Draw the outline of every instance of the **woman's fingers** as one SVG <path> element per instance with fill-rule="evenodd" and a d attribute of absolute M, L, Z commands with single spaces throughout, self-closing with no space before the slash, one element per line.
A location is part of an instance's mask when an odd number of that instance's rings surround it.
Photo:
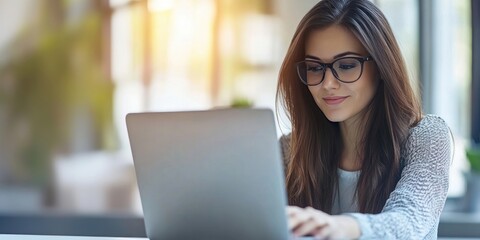
<path fill-rule="evenodd" d="M 299 207 L 295 206 L 287 206 L 286 209 L 287 216 L 291 216 L 303 211 L 303 209 Z"/>
<path fill-rule="evenodd" d="M 310 233 L 315 239 L 328 239 L 330 236 L 332 232 L 332 230 L 331 226 L 327 225 L 324 225 L 323 227 L 315 229 L 315 230 Z"/>
<path fill-rule="evenodd" d="M 324 229 L 328 224 L 329 218 L 331 216 L 320 211 L 310 207 L 305 208 L 305 209 L 297 207 L 287 207 L 286 212 L 287 210 L 289 230 L 293 232 L 294 235 L 299 236 L 308 235 L 321 236 L 321 237 L 328 235 L 329 230 Z"/>
<path fill-rule="evenodd" d="M 288 221 L 288 228 L 290 231 L 294 228 L 298 226 L 303 220 L 303 216 L 304 217 L 302 214 L 304 210 L 302 208 L 295 206 L 288 206 L 287 205 L 286 210 Z"/>
<path fill-rule="evenodd" d="M 312 216 L 311 215 L 307 213 L 302 209 L 301 211 L 298 211 L 288 217 L 288 226 L 290 231 L 292 231 L 297 228 L 301 225 L 310 220 L 311 220 Z"/>
<path fill-rule="evenodd" d="M 312 235 L 316 238 L 318 239 L 322 239 L 326 238 L 330 235 L 331 231 L 330 221 L 331 217 L 331 216 L 323 212 L 310 207 L 308 207 L 304 210 L 313 216 L 315 227 L 306 233 L 302 234 L 304 235 L 307 234 Z"/>
<path fill-rule="evenodd" d="M 315 222 L 313 218 L 311 218 L 311 219 L 305 222 L 304 222 L 292 231 L 295 236 L 313 235 L 313 233 L 315 233 L 319 231 L 322 226 Z"/>
<path fill-rule="evenodd" d="M 294 235 L 299 236 L 309 235 L 313 236 L 317 239 L 355 239 L 360 237 L 360 230 L 358 224 L 354 218 L 347 216 L 340 216 L 342 215 L 333 216 L 316 209 L 309 207 L 305 208 L 293 207 L 287 207 L 286 212 L 288 216 L 288 221 L 289 229 Z"/>

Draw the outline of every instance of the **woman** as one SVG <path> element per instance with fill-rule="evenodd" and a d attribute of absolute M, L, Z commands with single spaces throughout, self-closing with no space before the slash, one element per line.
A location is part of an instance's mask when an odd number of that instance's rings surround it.
<path fill-rule="evenodd" d="M 441 118 L 431 115 L 423 115 L 418 101 L 412 89 L 401 53 L 387 20 L 377 7 L 367 0 L 323 0 L 307 13 L 298 26 L 280 71 L 277 99 L 281 101 L 292 122 L 292 133 L 280 138 L 286 167 L 286 183 L 289 202 L 287 209 L 290 227 L 295 235 L 312 235 L 320 238 L 373 239 L 436 239 L 439 217 L 445 203 L 448 187 L 448 176 L 451 153 L 451 141 L 449 129 Z"/>

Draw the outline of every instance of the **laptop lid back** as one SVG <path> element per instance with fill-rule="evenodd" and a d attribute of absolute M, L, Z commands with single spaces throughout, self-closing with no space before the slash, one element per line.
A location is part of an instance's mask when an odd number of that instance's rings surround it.
<path fill-rule="evenodd" d="M 127 115 L 126 120 L 143 209 L 147 235 L 152 240 L 163 239 L 288 239 L 287 223 L 285 214 L 286 198 L 283 170 L 272 111 L 267 109 L 222 109 L 218 110 L 186 112 L 150 113 L 135 113 Z"/>

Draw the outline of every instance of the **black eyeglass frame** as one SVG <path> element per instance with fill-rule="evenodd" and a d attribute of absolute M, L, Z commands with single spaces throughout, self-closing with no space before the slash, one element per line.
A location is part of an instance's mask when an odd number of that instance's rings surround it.
<path fill-rule="evenodd" d="M 345 56 L 347 57 L 342 57 L 334 60 L 333 62 L 329 63 L 323 63 L 317 60 L 304 60 L 296 63 L 296 66 L 297 74 L 299 78 L 302 83 L 308 86 L 315 86 L 320 84 L 324 81 L 326 72 L 326 68 L 330 68 L 331 71 L 335 78 L 339 81 L 345 83 L 352 83 L 358 81 L 361 77 L 363 73 L 364 62 L 373 60 L 374 59 L 370 56 L 361 57 Z M 361 71 L 358 78 L 352 81 L 346 81 L 342 80 L 339 78 L 337 73 L 333 67 L 333 64 L 342 59 L 355 59 L 359 61 L 361 65 Z M 321 65 L 324 69 L 322 78 L 320 82 L 313 84 L 308 84 L 307 80 L 302 78 L 299 67 L 301 63 L 306 63 L 309 62 L 313 62 Z"/>

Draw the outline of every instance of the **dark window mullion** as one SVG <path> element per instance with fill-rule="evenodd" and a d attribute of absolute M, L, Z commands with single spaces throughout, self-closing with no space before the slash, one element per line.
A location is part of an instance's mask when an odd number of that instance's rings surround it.
<path fill-rule="evenodd" d="M 471 103 L 471 135 L 473 140 L 476 144 L 480 144 L 480 1 L 476 0 L 471 0 L 472 18 L 472 68 Z"/>

